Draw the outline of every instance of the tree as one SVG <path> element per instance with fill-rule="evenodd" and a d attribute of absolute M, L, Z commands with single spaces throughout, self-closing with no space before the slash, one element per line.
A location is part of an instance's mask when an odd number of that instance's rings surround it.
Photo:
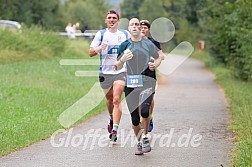
<path fill-rule="evenodd" d="M 231 47 L 232 51 L 230 55 L 230 61 L 235 68 L 234 72 L 235 72 L 236 77 L 240 78 L 244 80 L 248 80 L 252 81 L 252 54 L 251 56 L 252 50 L 252 15 L 251 13 L 252 3 L 251 1 L 243 0 L 237 0 L 234 4 L 230 4 L 228 5 L 233 6 L 232 10 L 233 10 L 231 14 L 227 15 L 225 24 L 231 26 L 229 27 L 228 28 L 228 35 L 233 39 Z"/>
<path fill-rule="evenodd" d="M 56 17 L 54 16 L 58 15 L 59 4 L 59 0 L 45 0 L 41 1 L 27 0 L 17 1 L 19 0 L 0 0 L 0 14 L 2 19 L 7 19 L 22 22 L 29 26 L 33 24 L 41 25 L 42 26 L 47 28 L 53 26 Z"/>
<path fill-rule="evenodd" d="M 196 13 L 197 19 L 197 24 L 194 24 L 204 36 L 210 46 L 210 50 L 218 61 L 224 64 L 229 68 L 233 69 L 235 75 L 239 78 L 246 80 L 252 80 L 252 58 L 251 54 L 252 50 L 251 48 L 252 38 L 252 13 L 251 15 L 252 2 L 247 0 L 220 0 L 216 1 L 206 0 L 202 0 L 197 3 L 197 8 Z"/>
<path fill-rule="evenodd" d="M 139 9 L 140 17 L 140 19 L 146 19 L 150 21 L 151 22 L 160 17 L 168 17 L 168 14 L 163 7 L 162 0 L 156 0 L 153 4 L 153 1 L 151 0 L 145 0 Z M 149 12 L 152 11 L 154 12 Z"/>
<path fill-rule="evenodd" d="M 94 29 L 96 30 L 100 28 L 100 26 L 104 26 L 105 14 L 109 9 L 111 7 L 107 4 L 103 2 L 105 1 L 101 0 L 95 0 L 97 1 L 88 0 L 74 0 L 76 1 L 71 1 L 67 2 L 65 12 L 66 10 L 65 15 L 66 21 L 69 22 L 73 23 L 78 22 L 80 23 L 81 27 L 86 26 L 90 29 Z"/>
<path fill-rule="evenodd" d="M 120 5 L 121 13 L 121 17 L 124 18 L 130 19 L 133 18 L 140 18 L 139 9 L 144 1 L 145 0 L 124 0 L 122 4 Z"/>
<path fill-rule="evenodd" d="M 84 25 L 84 22 L 88 26 L 96 29 L 99 28 L 99 25 L 103 25 L 104 20 L 100 18 L 104 18 L 106 11 L 111 7 L 102 0 L 95 0 L 97 1 L 89 0 L 75 0 L 67 1 L 62 5 L 59 0 L 45 0 L 41 1 L 37 0 L 21 0 L 23 1 L 15 0 L 0 0 L 0 17 L 3 19 L 7 19 L 25 23 L 28 27 L 34 24 L 49 29 L 55 28 L 59 29 L 63 29 L 66 25 L 68 21 L 81 21 Z"/>

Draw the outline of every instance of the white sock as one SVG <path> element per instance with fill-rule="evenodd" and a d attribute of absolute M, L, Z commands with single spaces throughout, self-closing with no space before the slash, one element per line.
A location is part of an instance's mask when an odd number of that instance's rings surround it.
<path fill-rule="evenodd" d="M 144 134 L 143 132 L 142 137 L 143 138 L 148 138 L 148 134 Z"/>

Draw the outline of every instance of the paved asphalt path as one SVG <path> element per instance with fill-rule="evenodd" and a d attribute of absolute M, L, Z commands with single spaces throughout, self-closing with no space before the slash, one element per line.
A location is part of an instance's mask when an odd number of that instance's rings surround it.
<path fill-rule="evenodd" d="M 224 95 L 214 81 L 214 77 L 209 71 L 205 70 L 203 63 L 190 58 L 185 61 L 175 72 L 168 76 L 162 76 L 159 81 L 160 85 L 155 96 L 154 128 L 151 134 L 151 143 L 153 147 L 151 152 L 142 156 L 138 156 L 134 155 L 136 147 L 135 139 L 132 131 L 130 117 L 124 103 L 123 110 L 122 120 L 120 125 L 118 141 L 114 144 L 109 142 L 106 126 L 108 120 L 108 116 L 106 111 L 67 131 L 67 132 L 58 134 L 55 138 L 49 138 L 21 150 L 0 158 L 0 167 L 56 167 L 60 166 L 67 167 L 76 167 L 93 166 L 110 167 L 123 166 L 127 167 L 134 166 L 193 167 L 214 167 L 227 166 L 231 163 L 229 155 L 232 146 L 228 141 L 232 134 L 226 130 L 229 117 Z"/>

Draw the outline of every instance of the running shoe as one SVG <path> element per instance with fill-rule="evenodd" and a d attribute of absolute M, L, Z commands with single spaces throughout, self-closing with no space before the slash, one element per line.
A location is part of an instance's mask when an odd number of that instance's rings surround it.
<path fill-rule="evenodd" d="M 113 120 L 110 120 L 107 127 L 109 133 L 111 133 L 113 128 Z"/>
<path fill-rule="evenodd" d="M 147 153 L 151 151 L 150 142 L 149 144 L 149 139 L 147 138 L 143 138 L 143 142 L 142 149 L 144 153 Z"/>
<path fill-rule="evenodd" d="M 142 143 L 139 142 L 137 145 L 137 149 L 135 153 L 135 155 L 143 155 Z"/>
<path fill-rule="evenodd" d="M 116 142 L 117 138 L 117 131 L 113 130 L 112 131 L 109 136 L 110 140 L 111 141 Z"/>
<path fill-rule="evenodd" d="M 150 122 L 148 128 L 148 132 L 151 132 L 153 129 L 153 119 L 150 119 Z"/>

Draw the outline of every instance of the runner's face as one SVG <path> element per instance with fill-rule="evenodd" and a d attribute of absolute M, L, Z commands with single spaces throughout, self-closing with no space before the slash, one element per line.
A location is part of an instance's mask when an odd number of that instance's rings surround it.
<path fill-rule="evenodd" d="M 149 28 L 145 25 L 141 25 L 141 31 L 142 35 L 147 37 L 149 32 Z"/>
<path fill-rule="evenodd" d="M 130 20 L 129 26 L 129 30 L 132 35 L 140 35 L 140 31 L 141 29 L 140 23 L 138 19 L 134 19 Z"/>
<path fill-rule="evenodd" d="M 116 14 L 109 14 L 106 16 L 105 23 L 106 23 L 108 28 L 117 28 L 118 24 L 118 18 Z"/>

